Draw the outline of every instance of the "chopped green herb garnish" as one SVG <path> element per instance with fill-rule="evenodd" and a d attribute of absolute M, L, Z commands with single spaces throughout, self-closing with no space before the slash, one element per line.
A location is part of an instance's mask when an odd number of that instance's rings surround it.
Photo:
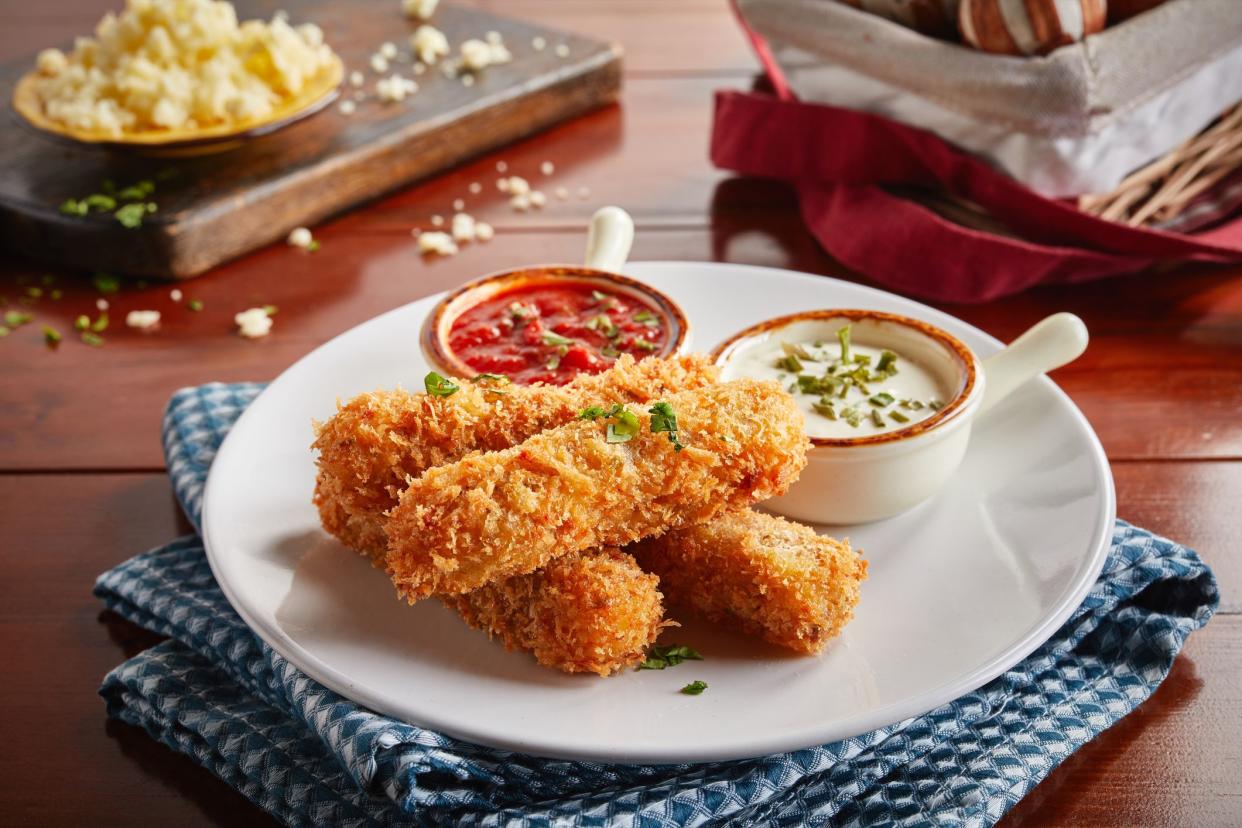
<path fill-rule="evenodd" d="M 263 310 L 267 316 L 271 317 L 277 314 L 279 310 L 277 306 L 270 304 L 263 306 Z"/>
<path fill-rule="evenodd" d="M 45 343 L 48 347 L 53 348 L 58 346 L 62 339 L 61 334 L 54 328 L 45 324 L 42 329 Z"/>
<path fill-rule="evenodd" d="M 602 347 L 600 352 L 602 356 L 615 359 L 620 356 L 620 352 L 611 342 Z"/>
<path fill-rule="evenodd" d="M 63 292 L 60 288 L 56 288 L 51 290 L 49 295 L 52 300 L 59 300 L 63 297 Z"/>
<path fill-rule="evenodd" d="M 459 386 L 451 380 L 444 377 L 433 371 L 427 374 L 424 381 L 425 389 L 428 394 L 433 396 L 444 397 L 450 396 L 459 390 Z"/>
<path fill-rule="evenodd" d="M 803 364 L 797 356 L 792 354 L 788 354 L 778 359 L 775 364 L 778 369 L 796 374 L 802 372 L 804 368 Z"/>
<path fill-rule="evenodd" d="M 85 201 L 76 200 L 71 198 L 66 200 L 60 205 L 59 210 L 62 214 L 74 216 L 85 216 L 89 212 L 89 208 Z"/>
<path fill-rule="evenodd" d="M 702 694 L 704 690 L 708 687 L 707 683 L 700 680 L 696 680 L 681 688 L 680 693 L 687 695 L 696 696 Z"/>
<path fill-rule="evenodd" d="M 639 338 L 635 338 L 630 341 L 629 346 L 641 350 L 651 352 L 657 350 L 657 346 L 653 343 L 645 339 Z"/>
<path fill-rule="evenodd" d="M 120 224 L 127 229 L 136 229 L 141 226 L 143 218 L 147 213 L 155 211 L 155 205 L 150 203 L 129 203 L 122 206 L 113 214 Z"/>
<path fill-rule="evenodd" d="M 35 299 L 41 298 L 43 294 L 42 288 L 32 286 L 31 287 L 27 287 L 25 292 L 28 297 Z"/>
<path fill-rule="evenodd" d="M 909 417 L 896 410 L 892 410 L 887 413 L 889 417 L 896 422 L 905 424 L 909 422 Z"/>
<path fill-rule="evenodd" d="M 813 410 L 831 420 L 837 420 L 838 416 L 835 409 L 834 403 L 826 397 L 822 397 L 820 400 L 812 404 Z"/>
<path fill-rule="evenodd" d="M 313 253 L 319 250 L 321 245 L 319 239 L 312 239 L 310 243 L 306 245 L 305 250 L 309 253 Z"/>
<path fill-rule="evenodd" d="M 937 400 L 930 400 L 928 406 L 934 411 L 939 411 L 943 408 L 943 404 Z"/>
<path fill-rule="evenodd" d="M 548 370 L 556 370 L 559 366 L 561 359 L 559 355 L 553 355 L 545 364 L 545 368 Z"/>
<path fill-rule="evenodd" d="M 593 290 L 591 294 L 593 301 L 603 309 L 607 310 L 615 308 L 620 304 L 615 297 L 597 290 Z"/>
<path fill-rule="evenodd" d="M 587 328 L 598 332 L 610 339 L 619 336 L 620 330 L 609 316 L 605 314 L 599 314 L 588 321 L 586 325 Z"/>
<path fill-rule="evenodd" d="M 846 363 L 850 361 L 850 333 L 851 325 L 847 324 L 837 331 L 837 337 L 840 344 L 840 361 Z"/>
<path fill-rule="evenodd" d="M 504 383 L 508 383 L 509 379 L 506 375 L 493 373 L 483 373 L 475 376 L 473 379 L 474 382 L 487 381 L 496 381 Z"/>
<path fill-rule="evenodd" d="M 92 281 L 95 289 L 105 295 L 117 293 L 120 289 L 120 280 L 116 277 L 106 273 L 101 272 L 94 275 Z"/>
<path fill-rule="evenodd" d="M 874 425 L 881 428 L 885 425 L 884 421 L 878 409 L 871 409 L 870 416 L 871 420 Z"/>
<path fill-rule="evenodd" d="M 849 406 L 841 410 L 840 415 L 850 426 L 856 428 L 861 426 L 862 414 L 855 406 Z"/>
<path fill-rule="evenodd" d="M 111 212 L 117 208 L 117 201 L 113 197 L 103 194 L 91 194 L 80 202 L 88 209 L 100 212 Z"/>
<path fill-rule="evenodd" d="M 653 645 L 647 649 L 645 660 L 638 666 L 638 670 L 662 670 L 668 667 L 676 666 L 688 660 L 703 660 L 702 655 L 692 648 L 684 645 L 671 645 L 667 646 Z"/>
<path fill-rule="evenodd" d="M 814 360 L 815 358 L 806 348 L 799 344 L 781 341 L 781 346 L 782 350 L 785 355 L 807 360 Z"/>
<path fill-rule="evenodd" d="M 512 302 L 508 309 L 510 315 L 514 320 L 519 321 L 524 320 L 529 315 L 526 308 L 518 302 Z"/>
<path fill-rule="evenodd" d="M 893 351 L 885 349 L 881 353 L 880 357 L 876 365 L 876 371 L 882 373 L 891 371 L 895 373 L 896 369 L 896 362 L 897 356 Z"/>
<path fill-rule="evenodd" d="M 891 405 L 895 400 L 892 394 L 885 392 L 881 392 L 870 397 L 869 401 L 873 406 L 885 407 Z"/>
<path fill-rule="evenodd" d="M 0 324 L 0 338 L 7 337 L 11 332 L 9 328 Z"/>
<path fill-rule="evenodd" d="M 7 311 L 4 315 L 4 322 L 8 327 L 13 328 L 19 327 L 33 320 L 33 316 L 29 313 L 18 311 Z"/>
<path fill-rule="evenodd" d="M 106 312 L 102 312 L 98 318 L 91 326 L 91 331 L 98 333 L 107 329 L 109 324 L 109 317 Z"/>
<path fill-rule="evenodd" d="M 610 415 L 614 418 L 614 422 L 609 423 L 606 433 L 606 443 L 621 443 L 630 441 L 639 431 L 640 424 L 636 415 L 625 406 L 614 406 L 621 409 Z"/>
<path fill-rule="evenodd" d="M 83 331 L 80 336 L 82 342 L 88 346 L 99 347 L 103 345 L 105 341 L 102 337 L 95 333 L 88 331 Z"/>
<path fill-rule="evenodd" d="M 576 418 L 582 420 L 594 420 L 600 417 L 611 416 L 609 410 L 599 406 L 589 406 L 580 411 Z"/>
<path fill-rule="evenodd" d="M 648 310 L 644 310 L 634 315 L 633 320 L 649 327 L 660 327 L 660 318 L 654 313 Z"/>
<path fill-rule="evenodd" d="M 90 318 L 85 315 L 80 315 L 75 319 L 74 328 L 79 331 L 86 331 L 90 326 Z"/>
<path fill-rule="evenodd" d="M 546 331 L 542 333 L 541 339 L 544 345 L 567 346 L 574 344 L 574 340 L 570 339 L 551 331 Z"/>
<path fill-rule="evenodd" d="M 668 434 L 668 439 L 679 453 L 685 446 L 679 441 L 676 413 L 668 402 L 656 402 L 649 410 L 651 417 L 651 433 L 659 433 L 664 432 Z"/>
<path fill-rule="evenodd" d="M 204 303 L 200 300 L 196 298 L 191 298 L 186 303 L 186 307 L 193 312 L 198 312 L 202 311 L 204 307 Z"/>

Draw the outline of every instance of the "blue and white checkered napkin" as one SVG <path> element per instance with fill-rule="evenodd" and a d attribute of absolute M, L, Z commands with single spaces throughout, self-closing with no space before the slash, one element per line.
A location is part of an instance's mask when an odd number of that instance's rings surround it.
<path fill-rule="evenodd" d="M 1189 633 L 1207 622 L 1219 600 L 1214 577 L 1194 552 L 1119 521 L 1102 576 L 1070 620 L 1038 651 L 988 685 L 928 714 L 853 739 L 760 759 L 693 766 L 632 766 L 545 760 L 475 746 L 369 712 L 313 681 L 260 641 L 233 610 L 212 578 L 199 537 L 187 536 L 128 561 L 99 577 L 95 592 L 111 610 L 170 639 L 109 672 L 100 691 L 112 716 L 146 729 L 153 737 L 199 762 L 287 825 L 362 824 L 595 825 L 632 822 L 647 826 L 735 823 L 878 825 L 908 824 L 991 825 L 1073 751 L 1131 711 L 1159 686 Z M 206 473 L 223 436 L 263 386 L 215 384 L 178 391 L 165 414 L 164 443 L 173 486 L 190 519 L 197 527 Z"/>

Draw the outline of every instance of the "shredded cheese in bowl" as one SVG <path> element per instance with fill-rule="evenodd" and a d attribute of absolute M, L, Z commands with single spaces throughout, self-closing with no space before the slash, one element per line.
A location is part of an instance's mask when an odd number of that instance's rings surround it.
<path fill-rule="evenodd" d="M 37 60 L 36 90 L 46 118 L 70 130 L 114 136 L 157 131 L 191 132 L 212 127 L 261 122 L 319 82 L 340 62 L 324 42 L 322 30 L 310 23 L 292 27 L 281 12 L 269 22 L 254 20 L 239 23 L 233 5 L 222 0 L 128 0 L 120 15 L 106 14 L 97 26 L 94 37 L 80 37 L 68 56 L 54 49 L 42 51 Z"/>

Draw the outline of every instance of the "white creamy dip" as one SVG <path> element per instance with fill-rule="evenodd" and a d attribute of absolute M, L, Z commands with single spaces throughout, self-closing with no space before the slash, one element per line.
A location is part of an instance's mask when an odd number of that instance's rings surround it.
<path fill-rule="evenodd" d="M 933 415 L 948 399 L 936 376 L 916 362 L 893 350 L 847 341 L 847 361 L 842 361 L 842 344 L 834 334 L 830 341 L 809 341 L 804 337 L 782 337 L 780 330 L 735 352 L 723 370 L 724 379 L 744 377 L 776 380 L 794 396 L 804 414 L 808 437 L 828 439 L 856 438 L 904 428 Z"/>

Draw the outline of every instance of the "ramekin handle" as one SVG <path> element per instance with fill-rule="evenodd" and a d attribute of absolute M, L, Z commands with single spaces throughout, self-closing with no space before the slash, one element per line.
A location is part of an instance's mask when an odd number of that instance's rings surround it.
<path fill-rule="evenodd" d="M 1012 342 L 1002 351 L 983 361 L 985 377 L 985 391 L 980 413 L 985 412 L 1032 378 L 1072 362 L 1085 351 L 1089 338 L 1085 323 L 1076 315 L 1066 312 L 1051 315 L 1037 323 Z"/>
<path fill-rule="evenodd" d="M 634 235 L 634 226 L 632 218 L 625 210 L 615 206 L 607 206 L 598 210 L 592 218 L 589 228 L 585 259 L 585 267 L 616 273 L 622 269 L 630 253 Z"/>

